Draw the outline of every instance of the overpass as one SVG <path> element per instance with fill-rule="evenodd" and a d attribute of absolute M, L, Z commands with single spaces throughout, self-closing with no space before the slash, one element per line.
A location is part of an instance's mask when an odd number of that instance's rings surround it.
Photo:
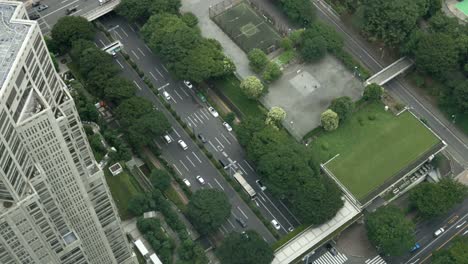
<path fill-rule="evenodd" d="M 121 0 L 110 0 L 110 1 L 89 11 L 85 13 L 80 15 L 81 16 L 85 18 L 89 21 L 92 21 L 112 11 L 120 4 Z"/>
<path fill-rule="evenodd" d="M 386 67 L 369 78 L 365 81 L 365 86 L 366 86 L 372 83 L 375 83 L 379 85 L 383 85 L 391 80 L 411 67 L 414 63 L 412 60 L 406 57 L 403 57 Z"/>

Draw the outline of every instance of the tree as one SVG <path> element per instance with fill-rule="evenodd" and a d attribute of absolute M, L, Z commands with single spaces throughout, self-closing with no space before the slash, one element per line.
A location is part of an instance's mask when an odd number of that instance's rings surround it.
<path fill-rule="evenodd" d="M 116 104 L 117 105 L 119 105 L 122 100 L 128 99 L 135 95 L 135 91 L 136 91 L 134 84 L 127 79 L 122 77 L 114 77 L 110 79 L 109 78 L 107 86 L 104 89 L 104 94 L 106 99 Z"/>
<path fill-rule="evenodd" d="M 467 79 L 456 86 L 454 90 L 454 97 L 456 101 L 456 105 L 459 111 L 463 113 L 468 113 L 468 83 Z"/>
<path fill-rule="evenodd" d="M 132 124 L 137 119 L 145 115 L 154 112 L 152 103 L 148 100 L 144 98 L 136 96 L 125 100 L 116 108 L 115 112 L 118 118 L 122 123 L 126 127 Z"/>
<path fill-rule="evenodd" d="M 312 40 L 316 39 L 317 37 L 321 37 L 325 40 L 326 44 L 326 49 L 330 52 L 336 52 L 342 49 L 343 45 L 343 40 L 341 36 L 331 27 L 327 25 L 320 22 L 317 22 L 312 24 L 309 28 L 306 29 L 302 35 L 302 40 L 304 41 L 309 39 Z"/>
<path fill-rule="evenodd" d="M 430 263 L 437 264 L 464 264 L 468 263 L 468 238 L 464 236 L 458 236 L 451 245 L 447 248 L 442 249 L 438 251 L 434 252 L 433 256 Z"/>
<path fill-rule="evenodd" d="M 195 243 L 192 239 L 189 238 L 182 241 L 181 245 L 178 250 L 179 257 L 184 261 L 182 262 L 177 262 L 177 264 L 207 264 L 209 261 L 203 249 L 199 244 Z"/>
<path fill-rule="evenodd" d="M 268 59 L 266 55 L 261 49 L 255 48 L 248 53 L 249 64 L 251 68 L 254 72 L 259 73 L 264 69 L 268 62 Z"/>
<path fill-rule="evenodd" d="M 217 252 L 218 257 L 223 264 L 270 264 L 274 257 L 272 248 L 254 231 L 249 230 L 242 234 L 234 232 L 229 234 L 223 241 Z"/>
<path fill-rule="evenodd" d="M 262 78 L 266 81 L 264 82 L 270 83 L 278 79 L 282 74 L 282 72 L 278 64 L 274 62 L 270 61 L 265 68 L 264 73 L 263 71 Z"/>
<path fill-rule="evenodd" d="M 96 47 L 94 43 L 91 41 L 87 39 L 79 39 L 74 41 L 73 40 L 69 54 L 74 63 L 79 65 L 80 61 L 80 59 L 84 50 L 91 49 Z"/>
<path fill-rule="evenodd" d="M 133 22 L 143 22 L 147 20 L 152 14 L 163 13 L 168 13 L 177 14 L 181 4 L 179 0 L 122 0 L 117 9 L 116 10 L 117 13 L 122 16 Z"/>
<path fill-rule="evenodd" d="M 280 107 L 273 107 L 269 110 L 265 123 L 268 125 L 272 125 L 276 127 L 281 124 L 281 123 L 284 119 L 286 116 L 286 112 Z"/>
<path fill-rule="evenodd" d="M 264 87 L 261 81 L 255 76 L 251 76 L 247 77 L 241 82 L 240 87 L 241 89 L 247 97 L 252 99 L 256 99 L 262 94 Z"/>
<path fill-rule="evenodd" d="M 321 124 L 323 128 L 327 131 L 332 131 L 337 129 L 339 124 L 339 118 L 337 114 L 337 113 L 330 109 L 328 109 L 322 113 L 321 116 Z"/>
<path fill-rule="evenodd" d="M 381 97 L 383 93 L 384 89 L 383 87 L 375 83 L 373 83 L 366 86 L 363 94 L 363 98 L 366 100 L 373 101 L 380 100 Z"/>
<path fill-rule="evenodd" d="M 303 34 L 305 31 L 304 29 L 298 29 L 293 31 L 292 31 L 289 36 L 293 44 L 293 46 L 297 46 L 302 42 L 302 38 Z"/>
<path fill-rule="evenodd" d="M 101 136 L 98 134 L 94 134 L 90 136 L 88 136 L 88 138 L 89 142 L 92 149 L 97 152 L 101 153 L 105 153 L 106 149 L 103 145 L 101 141 Z"/>
<path fill-rule="evenodd" d="M 368 215 L 366 222 L 366 227 L 369 239 L 374 246 L 385 254 L 396 256 L 406 253 L 415 243 L 414 230 L 414 225 L 411 221 L 407 220 L 401 210 L 393 206 L 386 206 L 378 209 L 374 212 Z"/>
<path fill-rule="evenodd" d="M 240 144 L 245 147 L 249 144 L 252 137 L 256 132 L 260 131 L 265 127 L 265 123 L 263 119 L 257 116 L 251 117 L 253 116 L 248 116 L 241 122 L 239 126 L 235 126 L 234 128 L 236 133 L 237 139 L 238 139 Z"/>
<path fill-rule="evenodd" d="M 311 2 L 307 0 L 280 0 L 281 6 L 284 11 L 289 18 L 295 22 L 301 25 L 309 25 L 315 18 L 315 9 Z"/>
<path fill-rule="evenodd" d="M 349 118 L 352 113 L 354 109 L 354 104 L 351 98 L 347 96 L 343 96 L 343 97 L 336 98 L 332 100 L 330 107 L 331 110 L 338 114 L 339 120 L 343 121 Z"/>
<path fill-rule="evenodd" d="M 317 36 L 313 38 L 304 38 L 302 45 L 299 51 L 304 61 L 309 62 L 317 61 L 325 56 L 327 49 L 327 43 L 325 39 L 321 36 Z"/>
<path fill-rule="evenodd" d="M 157 169 L 155 169 L 151 171 L 150 180 L 153 186 L 154 187 L 160 189 L 162 192 L 170 187 L 172 178 L 170 174 L 165 170 Z"/>
<path fill-rule="evenodd" d="M 171 126 L 169 122 L 165 116 L 161 112 L 157 111 L 153 111 L 149 114 L 146 114 L 135 120 L 127 129 L 128 132 L 127 137 L 128 141 L 135 147 L 140 147 L 149 144 L 154 138 L 162 136 Z"/>
<path fill-rule="evenodd" d="M 150 197 L 144 194 L 138 194 L 135 196 L 131 197 L 128 203 L 128 209 L 131 214 L 135 216 L 139 216 L 143 214 L 145 212 L 150 211 L 153 209 L 151 205 L 151 201 Z"/>
<path fill-rule="evenodd" d="M 181 17 L 182 21 L 190 27 L 194 28 L 195 27 L 196 27 L 198 23 L 198 19 L 194 14 L 190 12 L 185 12 L 187 13 L 183 13 Z"/>
<path fill-rule="evenodd" d="M 213 189 L 201 189 L 193 194 L 188 205 L 187 214 L 193 224 L 201 234 L 207 234 L 217 230 L 228 218 L 231 213 L 231 206 L 226 195 L 221 191 Z"/>
<path fill-rule="evenodd" d="M 292 40 L 288 37 L 283 37 L 281 40 L 280 46 L 286 51 L 291 50 L 293 48 L 294 44 Z"/>
<path fill-rule="evenodd" d="M 416 66 L 420 69 L 430 74 L 433 74 L 440 77 L 446 72 L 457 68 L 459 59 L 459 53 L 457 43 L 451 36 L 443 33 L 436 33 L 432 34 L 428 34 L 421 36 L 414 52 Z"/>
<path fill-rule="evenodd" d="M 410 202 L 424 218 L 430 218 L 443 215 L 455 205 L 458 203 L 462 202 L 467 195 L 467 189 L 464 185 L 452 180 L 443 180 L 437 183 L 431 183 L 425 182 L 420 184 L 413 189 L 410 194 Z"/>
<path fill-rule="evenodd" d="M 94 36 L 95 32 L 93 25 L 84 18 L 79 16 L 66 16 L 60 18 L 57 22 L 52 29 L 51 34 L 54 43 L 62 54 L 66 52 L 71 48 L 72 42 L 77 40 L 82 39 L 92 40 Z"/>

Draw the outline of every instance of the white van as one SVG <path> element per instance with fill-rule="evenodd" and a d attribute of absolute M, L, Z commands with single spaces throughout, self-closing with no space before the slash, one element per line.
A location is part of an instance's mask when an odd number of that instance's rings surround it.
<path fill-rule="evenodd" d="M 168 144 L 172 142 L 172 140 L 170 136 L 168 135 L 164 135 L 163 137 L 165 140 L 167 144 L 168 142 Z"/>
<path fill-rule="evenodd" d="M 165 99 L 169 101 L 171 98 L 170 94 L 166 91 L 163 91 L 163 95 Z"/>
<path fill-rule="evenodd" d="M 178 143 L 180 147 L 184 150 L 187 150 L 188 148 L 187 144 L 182 140 L 178 140 Z"/>

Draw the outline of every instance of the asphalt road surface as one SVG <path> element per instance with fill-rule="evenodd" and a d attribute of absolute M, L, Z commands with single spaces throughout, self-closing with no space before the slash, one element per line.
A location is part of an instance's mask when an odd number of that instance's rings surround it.
<path fill-rule="evenodd" d="M 121 41 L 129 55 L 159 89 L 168 92 L 171 98 L 169 102 L 179 115 L 190 127 L 196 136 L 201 133 L 208 141 L 206 147 L 216 159 L 230 160 L 235 163 L 234 168 L 241 172 L 246 180 L 254 189 L 257 193 L 257 197 L 254 201 L 265 218 L 269 220 L 276 219 L 281 225 L 279 232 L 282 236 L 299 225 L 299 222 L 282 202 L 274 199 L 268 192 L 262 192 L 256 181 L 259 177 L 251 163 L 246 160 L 246 156 L 242 148 L 239 144 L 233 132 L 229 132 L 222 125 L 222 121 L 219 117 L 215 118 L 208 110 L 207 105 L 201 102 L 194 92 L 196 88 L 190 89 L 181 81 L 172 79 L 168 71 L 160 61 L 150 50 L 139 37 L 136 26 L 130 24 L 118 16 L 109 15 L 99 19 L 113 36 L 117 40 Z M 194 173 L 192 163 L 197 164 L 195 157 L 189 156 L 188 158 L 180 157 L 173 164 L 178 172 Z M 198 173 L 205 178 L 203 168 Z M 206 164 L 198 166 L 207 167 L 212 165 Z M 232 173 L 232 169 L 227 171 Z"/>
<path fill-rule="evenodd" d="M 247 205 L 218 171 L 213 166 L 174 118 L 168 112 L 151 90 L 146 85 L 120 54 L 117 54 L 115 58 L 116 63 L 122 70 L 121 75 L 126 78 L 134 82 L 137 89 L 137 95 L 152 101 L 154 105 L 166 115 L 172 126 L 171 131 L 168 133 L 174 141 L 169 144 L 164 143 L 163 139 L 156 139 L 158 145 L 162 146 L 162 152 L 165 159 L 175 167 L 181 178 L 187 178 L 191 184 L 190 188 L 194 191 L 205 188 L 215 188 L 221 190 L 227 195 L 232 206 L 231 215 L 227 222 L 220 228 L 220 232 L 224 235 L 232 231 L 236 231 L 240 232 L 248 229 L 252 229 L 258 232 L 268 243 L 272 243 L 277 240 L 273 236 Z M 111 43 L 104 34 L 98 32 L 95 41 L 98 47 L 103 47 Z M 235 218 L 241 218 L 248 224 L 247 228 L 243 228 L 236 222 Z M 184 150 L 176 143 L 181 138 L 188 146 L 188 150 Z M 194 178 L 200 174 L 204 179 L 206 183 L 202 185 Z M 159 76 L 159 83 L 165 82 L 163 76 Z M 161 67 L 157 67 L 158 71 L 168 73 Z M 143 54 L 150 54 L 147 49 L 144 53 L 142 49 Z M 131 50 L 125 50 L 130 54 L 132 54 Z"/>
<path fill-rule="evenodd" d="M 442 113 L 423 98 L 419 97 L 409 86 L 404 79 L 400 77 L 393 80 L 385 85 L 386 89 L 393 95 L 400 99 L 410 107 L 412 107 L 414 112 L 426 120 L 430 128 L 434 130 L 448 145 L 447 150 L 458 163 L 464 168 L 468 168 L 468 140 L 466 136 L 455 128 L 451 121 L 447 120 Z M 379 55 L 373 53 L 366 43 L 358 35 L 347 28 L 341 21 L 338 15 L 332 11 L 331 7 L 322 0 L 313 0 L 314 5 L 317 7 L 317 14 L 319 19 L 332 26 L 343 36 L 344 40 L 345 49 L 355 56 L 373 72 L 377 72 L 387 66 L 382 60 Z"/>

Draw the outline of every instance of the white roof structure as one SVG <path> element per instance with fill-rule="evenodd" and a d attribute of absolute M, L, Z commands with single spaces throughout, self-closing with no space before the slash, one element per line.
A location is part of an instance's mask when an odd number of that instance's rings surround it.
<path fill-rule="evenodd" d="M 149 256 L 151 257 L 149 257 L 152 262 L 152 264 L 162 264 L 162 263 L 159 259 L 157 255 L 154 253 L 151 255 Z"/>
<path fill-rule="evenodd" d="M 148 251 L 141 240 L 139 239 L 134 242 L 134 243 L 137 248 L 142 255 L 144 256 L 148 254 Z"/>

